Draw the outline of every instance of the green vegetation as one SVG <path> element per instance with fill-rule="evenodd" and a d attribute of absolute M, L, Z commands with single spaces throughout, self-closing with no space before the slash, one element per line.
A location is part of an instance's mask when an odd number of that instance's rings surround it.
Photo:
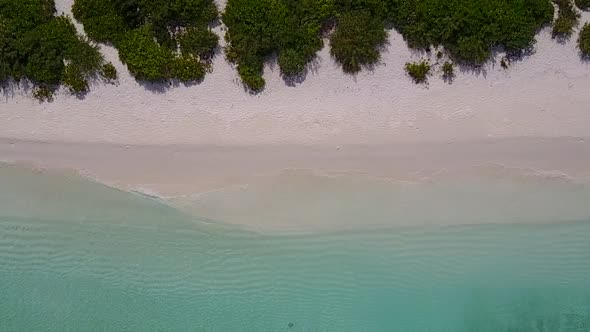
<path fill-rule="evenodd" d="M 579 35 L 578 40 L 578 46 L 580 50 L 581 55 L 585 58 L 589 58 L 590 56 L 590 24 L 586 23 L 582 28 Z"/>
<path fill-rule="evenodd" d="M 553 21 L 553 2 L 558 6 L 559 14 L 553 25 L 553 36 L 559 38 L 570 36 L 580 17 L 575 5 L 583 9 L 589 9 L 590 0 L 302 0 L 229 0 L 222 19 L 227 27 L 227 58 L 235 64 L 244 84 L 253 91 L 261 91 L 266 84 L 262 76 L 265 60 L 276 57 L 281 74 L 286 77 L 302 75 L 323 44 L 323 39 L 329 31 L 330 53 L 346 73 L 355 73 L 378 62 L 381 48 L 387 40 L 386 26 L 392 26 L 400 32 L 410 47 L 422 50 L 436 49 L 436 59 L 451 58 L 442 67 L 443 73 L 453 70 L 454 64 L 480 65 L 489 59 L 494 48 L 503 48 L 510 56 L 532 47 L 537 30 Z M 213 0 L 76 0 L 72 9 L 75 18 L 81 22 L 91 40 L 111 44 L 118 49 L 120 58 L 137 79 L 149 81 L 200 81 L 205 76 L 218 44 L 218 38 L 208 27 L 219 16 Z M 117 72 L 112 64 L 106 64 L 94 45 L 77 35 L 72 23 L 66 17 L 56 17 L 53 0 L 0 0 L 0 83 L 25 79 L 34 83 L 36 95 L 42 97 L 63 83 L 73 93 L 79 94 L 88 91 L 90 78 L 100 75 L 110 81 L 116 80 Z M 405 66 L 408 73 L 418 83 L 426 81 L 431 65 L 423 61 Z M 579 41 L 581 52 L 586 39 L 581 35 Z"/>
<path fill-rule="evenodd" d="M 117 47 L 119 51 L 119 56 L 122 62 L 126 63 L 131 73 L 138 79 L 152 81 L 165 80 L 170 78 L 170 67 L 174 55 L 171 50 L 158 44 L 152 35 L 149 25 L 127 32 L 119 42 L 117 42 Z"/>
<path fill-rule="evenodd" d="M 448 80 L 453 78 L 454 76 L 454 66 L 452 62 L 448 61 L 446 61 L 442 66 L 443 78 Z"/>
<path fill-rule="evenodd" d="M 49 102 L 53 101 L 53 89 L 52 89 L 46 85 L 39 85 L 34 88 L 33 93 L 33 97 L 41 102 L 49 101 Z"/>
<path fill-rule="evenodd" d="M 55 5 L 53 0 L 0 0 L 0 85 L 10 80 L 17 82 L 24 80 L 31 82 L 33 86 L 33 95 L 40 100 L 51 100 L 53 92 L 62 84 L 66 85 L 74 93 L 82 93 L 88 90 L 88 79 L 100 74 L 100 69 L 104 62 L 103 58 L 96 47 L 78 35 L 73 24 L 68 18 L 61 16 L 55 16 Z"/>
<path fill-rule="evenodd" d="M 338 20 L 338 26 L 336 30 L 332 35 L 330 41 L 332 56 L 341 64 L 344 71 L 348 73 L 355 73 L 361 70 L 361 66 L 371 65 L 377 62 L 380 57 L 379 48 L 386 40 L 387 34 L 384 28 L 384 24 L 383 20 L 373 16 L 366 12 L 350 12 L 341 15 Z"/>
<path fill-rule="evenodd" d="M 69 88 L 71 92 L 77 94 L 86 92 L 88 88 L 88 82 L 81 71 L 79 67 L 69 64 L 64 68 L 63 84 Z"/>
<path fill-rule="evenodd" d="M 177 78 L 182 81 L 198 81 L 204 77 L 207 64 L 211 59 L 218 44 L 218 37 L 209 30 L 208 25 L 217 18 L 217 10 L 212 0 L 75 0 L 73 11 L 75 18 L 82 23 L 89 37 L 100 42 L 112 43 L 118 50 L 121 61 L 127 65 L 130 71 L 137 79 L 151 81 L 164 81 Z"/>
<path fill-rule="evenodd" d="M 223 18 L 227 28 L 226 38 L 229 43 L 226 53 L 229 60 L 237 64 L 238 71 L 244 83 L 251 89 L 255 91 L 261 90 L 265 84 L 262 74 L 264 60 L 275 53 L 278 57 L 279 69 L 284 76 L 300 75 L 304 71 L 306 64 L 312 60 L 316 53 L 323 45 L 320 35 L 323 26 L 334 14 L 334 4 L 332 0 L 233 0 L 228 2 Z"/>
<path fill-rule="evenodd" d="M 213 56 L 213 52 L 218 44 L 218 36 L 209 30 L 201 27 L 192 27 L 179 37 L 179 42 L 180 48 L 184 54 L 191 54 L 194 56 L 204 59 L 209 59 Z"/>
<path fill-rule="evenodd" d="M 228 28 L 226 37 L 229 44 L 227 52 L 228 59 L 238 65 L 238 71 L 244 83 L 253 91 L 260 91 L 266 83 L 262 77 L 263 62 L 271 56 L 276 54 L 281 74 L 287 77 L 304 73 L 307 64 L 314 58 L 317 51 L 323 46 L 322 33 L 335 23 L 337 28 L 330 38 L 331 54 L 342 66 L 345 72 L 356 73 L 363 67 L 376 63 L 379 58 L 379 47 L 386 41 L 385 20 L 385 3 L 381 0 L 300 0 L 230 0 L 222 19 Z"/>
<path fill-rule="evenodd" d="M 557 4 L 558 8 L 558 16 L 553 25 L 552 36 L 555 38 L 568 38 L 572 35 L 573 30 L 578 24 L 580 16 L 579 12 L 575 9 L 573 5 L 571 0 L 552 0 Z"/>
<path fill-rule="evenodd" d="M 427 81 L 427 77 L 430 71 L 431 67 L 430 63 L 426 60 L 420 60 L 422 61 L 411 63 L 405 63 L 405 69 L 408 75 L 413 79 L 415 83 L 419 84 L 420 83 L 424 83 Z"/>
<path fill-rule="evenodd" d="M 184 55 L 180 57 L 176 57 L 172 60 L 171 67 L 171 72 L 172 76 L 177 78 L 182 81 L 198 81 L 202 80 L 205 74 L 205 69 L 203 65 L 199 62 L 198 58 L 193 57 L 189 55 Z"/>
<path fill-rule="evenodd" d="M 450 0 L 446 1 L 428 0 L 385 0 L 388 5 L 389 16 L 395 28 L 401 32 L 410 47 L 425 49 L 431 45 L 444 47 L 456 61 L 472 64 L 481 64 L 490 58 L 492 48 L 501 46 L 510 52 L 518 52 L 533 45 L 536 31 L 544 25 L 550 23 L 553 17 L 553 8 L 549 0 Z"/>
<path fill-rule="evenodd" d="M 288 76 L 302 73 L 322 45 L 321 34 L 334 25 L 334 30 L 330 37 L 331 54 L 342 67 L 345 72 L 354 73 L 377 62 L 381 45 L 385 43 L 387 35 L 384 27 L 390 24 L 402 34 L 410 47 L 426 50 L 432 46 L 444 48 L 439 55 L 447 54 L 456 62 L 475 65 L 481 64 L 489 59 L 493 48 L 502 47 L 511 54 L 518 53 L 531 47 L 534 43 L 535 33 L 544 26 L 552 22 L 554 9 L 550 0 L 322 0 L 229 0 L 223 19 L 228 29 L 226 37 L 229 45 L 227 49 L 228 59 L 237 64 L 239 74 L 246 85 L 255 90 L 263 89 L 264 85 L 262 74 L 264 61 L 276 54 L 281 73 Z"/>
<path fill-rule="evenodd" d="M 113 64 L 109 62 L 109 63 L 104 64 L 102 67 L 102 76 L 106 79 L 110 81 L 114 81 L 117 80 L 118 76 L 117 71 Z"/>
<path fill-rule="evenodd" d="M 575 0 L 575 5 L 582 10 L 584 10 L 586 11 L 590 9 L 590 0 Z"/>

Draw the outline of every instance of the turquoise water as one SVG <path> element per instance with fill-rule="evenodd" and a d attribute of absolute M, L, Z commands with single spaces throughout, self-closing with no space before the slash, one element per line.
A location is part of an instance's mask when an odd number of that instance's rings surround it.
<path fill-rule="evenodd" d="M 590 220 L 585 220 L 533 225 L 518 224 L 455 226 L 390 227 L 376 231 L 325 232 L 314 234 L 266 235 L 204 222 L 182 214 L 153 200 L 76 179 L 52 178 L 11 169 L 0 174 L 0 331 L 457 331 L 560 331 L 590 331 Z"/>

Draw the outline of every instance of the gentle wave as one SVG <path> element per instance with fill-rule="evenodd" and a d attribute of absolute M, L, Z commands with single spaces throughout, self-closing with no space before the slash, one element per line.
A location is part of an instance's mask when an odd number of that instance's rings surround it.
<path fill-rule="evenodd" d="M 472 225 L 392 225 L 375 229 L 335 230 L 302 234 L 264 234 L 202 221 L 148 198 L 118 191 L 77 179 L 46 179 L 47 175 L 23 173 L 12 168 L 1 180 L 0 191 L 0 331 L 153 331 L 450 331 L 455 332 L 486 331 L 589 331 L 590 324 L 590 218 L 573 221 L 555 219 L 550 223 L 481 223 L 474 214 Z M 563 188 L 559 182 L 534 186 L 558 196 Z M 44 189 L 33 194 L 40 184 Z M 42 191 L 54 194 L 39 196 Z"/>
<path fill-rule="evenodd" d="M 334 174 L 301 169 L 288 169 L 276 173 L 258 176 L 249 182 L 203 193 L 165 198 L 170 204 L 191 214 L 236 225 L 244 225 L 258 231 L 271 231 L 280 233 L 330 231 L 341 229 L 376 229 L 395 226 L 438 225 L 458 225 L 500 223 L 549 223 L 557 221 L 574 221 L 586 219 L 590 214 L 590 183 L 585 179 L 575 179 L 561 173 L 508 168 L 497 165 L 488 165 L 468 168 L 461 171 L 441 171 L 419 177 L 412 181 L 401 181 L 388 178 L 380 178 L 361 173 L 341 172 Z"/>

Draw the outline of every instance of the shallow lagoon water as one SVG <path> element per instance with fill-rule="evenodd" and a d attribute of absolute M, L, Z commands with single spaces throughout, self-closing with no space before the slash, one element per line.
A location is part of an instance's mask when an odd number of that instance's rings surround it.
<path fill-rule="evenodd" d="M 478 223 L 476 214 L 472 225 L 451 225 L 391 226 L 368 230 L 326 231 L 301 234 L 278 234 L 254 232 L 186 215 L 155 200 L 115 190 L 71 176 L 57 176 L 2 167 L 0 174 L 0 331 L 466 331 L 590 331 L 590 220 L 556 220 L 551 223 Z M 545 190 L 553 190 L 549 182 Z"/>

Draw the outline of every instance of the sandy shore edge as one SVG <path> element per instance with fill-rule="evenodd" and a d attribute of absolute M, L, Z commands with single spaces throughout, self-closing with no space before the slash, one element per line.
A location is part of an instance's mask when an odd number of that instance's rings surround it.
<path fill-rule="evenodd" d="M 554 220 L 578 220 L 590 217 L 590 210 L 584 202 L 590 199 L 590 138 L 529 138 L 495 139 L 449 143 L 404 143 L 384 145 L 306 146 L 285 145 L 231 146 L 187 145 L 148 146 L 88 143 L 41 142 L 0 139 L 0 161 L 39 169 L 73 171 L 109 186 L 163 200 L 167 204 L 199 217 L 262 231 L 309 231 L 424 224 L 445 225 L 504 222 L 550 222 Z"/>
<path fill-rule="evenodd" d="M 478 71 L 460 71 L 451 85 L 443 81 L 435 70 L 427 85 L 416 85 L 404 74 L 404 62 L 426 58 L 436 63 L 435 55 L 410 51 L 400 35 L 392 30 L 380 64 L 355 76 L 345 75 L 329 55 L 328 47 L 320 51 L 305 80 L 293 86 L 286 84 L 274 64 L 265 65 L 266 90 L 256 95 L 245 92 L 234 68 L 220 55 L 215 58 L 212 71 L 201 84 L 190 86 L 167 86 L 141 83 L 132 78 L 112 47 L 100 46 L 107 60 L 113 62 L 120 74 L 118 85 L 95 84 L 85 98 L 79 99 L 61 90 L 52 103 L 39 103 L 21 89 L 6 89 L 0 101 L 0 161 L 50 169 L 73 170 L 113 187 L 161 197 L 181 208 L 230 223 L 263 228 L 315 227 L 314 220 L 332 220 L 348 215 L 338 227 L 355 224 L 355 218 L 390 219 L 405 208 L 388 209 L 386 199 L 405 189 L 391 189 L 391 183 L 426 183 L 434 178 L 453 187 L 453 181 L 464 175 L 490 176 L 506 185 L 491 197 L 483 196 L 483 200 L 499 199 L 489 209 L 513 206 L 505 215 L 528 209 L 538 214 L 522 220 L 537 220 L 543 215 L 558 217 L 557 213 L 569 214 L 573 218 L 590 216 L 590 211 L 577 209 L 575 203 L 588 197 L 574 182 L 585 182 L 590 176 L 590 92 L 590 63 L 580 60 L 574 37 L 564 43 L 556 43 L 547 28 L 538 34 L 534 53 L 504 70 L 499 64 L 502 53 Z M 363 200 L 355 195 L 324 202 L 326 214 L 312 201 L 302 200 L 302 205 L 282 204 L 303 199 L 318 184 L 326 185 L 319 200 L 358 188 L 382 194 Z M 547 181 L 559 182 L 570 201 L 555 209 L 550 197 L 541 197 L 519 208 L 511 202 L 546 189 Z M 71 0 L 56 0 L 59 13 L 70 14 Z M 469 199 L 468 191 L 445 203 L 459 207 L 462 199 Z M 418 211 L 424 203 L 417 199 L 407 204 Z M 510 192 L 512 179 L 526 186 Z M 337 210 L 344 206 L 363 206 L 366 210 Z M 590 13 L 583 13 L 580 26 L 590 20 Z M 372 210 L 382 210 L 380 215 L 362 213 Z M 429 200 L 445 202 L 443 197 L 433 196 Z M 371 200 L 386 202 L 382 205 L 371 205 Z M 261 216 L 273 224 L 260 224 Z M 223 25 L 214 31 L 223 36 Z M 268 214 L 255 216 L 267 208 Z M 464 215 L 465 222 L 474 216 Z"/>

